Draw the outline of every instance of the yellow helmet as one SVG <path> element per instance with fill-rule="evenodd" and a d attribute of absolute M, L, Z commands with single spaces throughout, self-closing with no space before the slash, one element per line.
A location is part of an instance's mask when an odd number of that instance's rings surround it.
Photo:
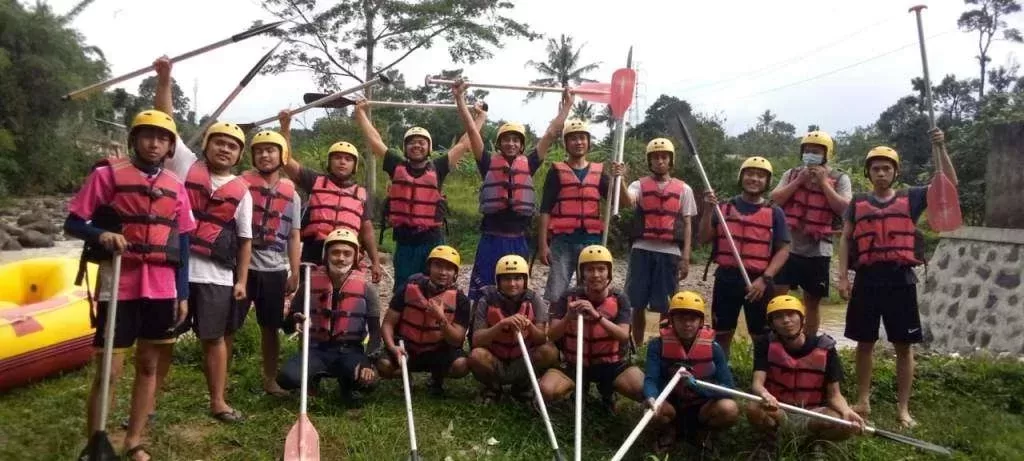
<path fill-rule="evenodd" d="M 360 250 L 360 246 L 358 236 L 351 230 L 347 228 L 339 228 L 330 232 L 324 240 L 322 258 L 326 258 L 328 248 L 335 243 L 347 243 L 353 246 L 358 254 Z"/>
<path fill-rule="evenodd" d="M 344 141 L 340 141 L 331 145 L 328 151 L 328 158 L 331 154 L 338 153 L 349 154 L 355 158 L 356 164 L 353 170 L 353 174 L 357 171 L 359 159 L 359 154 L 357 148 L 351 143 Z"/>
<path fill-rule="evenodd" d="M 766 158 L 758 156 L 753 156 L 746 159 L 740 166 L 737 178 L 738 180 L 742 180 L 743 171 L 748 168 L 754 168 L 763 170 L 767 172 L 769 176 L 768 180 L 769 186 L 773 172 L 773 168 L 770 162 Z"/>
<path fill-rule="evenodd" d="M 178 135 L 175 122 L 172 117 L 161 111 L 153 109 L 149 109 L 138 113 L 133 119 L 129 133 L 131 139 L 137 128 L 145 126 L 162 129 L 170 133 L 172 137 L 171 147 L 167 157 L 173 157 L 175 143 Z"/>
<path fill-rule="evenodd" d="M 424 128 L 418 126 L 414 126 L 407 130 L 403 137 L 403 147 L 410 137 L 416 136 L 420 136 L 426 138 L 428 142 L 428 146 L 427 150 L 428 154 L 432 149 L 432 138 L 428 130 Z"/>
<path fill-rule="evenodd" d="M 524 275 L 528 280 L 529 276 L 529 266 L 527 262 L 522 256 L 512 254 L 501 257 L 497 262 L 495 272 L 495 285 L 498 281 L 498 278 L 502 275 L 508 275 L 519 274 Z"/>
<path fill-rule="evenodd" d="M 867 174 L 867 166 L 872 159 L 881 158 L 889 159 L 894 162 L 896 167 L 900 168 L 900 159 L 896 150 L 886 146 L 878 146 L 871 149 L 867 154 L 865 161 L 865 174 Z"/>
<path fill-rule="evenodd" d="M 767 305 L 766 315 L 770 317 L 772 313 L 783 311 L 797 311 L 803 318 L 805 315 L 805 308 L 802 302 L 796 297 L 788 295 L 775 296 Z"/>
<path fill-rule="evenodd" d="M 217 122 L 210 126 L 205 133 L 203 143 L 203 151 L 205 152 L 210 138 L 214 135 L 225 135 L 235 140 L 239 143 L 240 149 L 245 147 L 245 132 L 236 124 L 225 122 Z"/>
<path fill-rule="evenodd" d="M 673 143 L 669 139 L 663 138 L 655 138 L 648 143 L 646 147 L 646 154 L 650 154 L 656 152 L 669 152 L 675 155 L 675 151 Z"/>
<path fill-rule="evenodd" d="M 821 130 L 817 130 L 808 133 L 803 137 L 800 143 L 801 149 L 804 144 L 813 144 L 823 146 L 825 149 L 825 159 L 826 163 L 830 162 L 834 154 L 834 142 L 831 136 L 827 133 Z"/>
<path fill-rule="evenodd" d="M 591 134 L 588 125 L 585 121 L 577 119 L 571 119 L 564 122 L 562 134 L 563 138 L 570 134 L 575 133 L 586 133 L 590 138 Z"/>
<path fill-rule="evenodd" d="M 580 253 L 578 260 L 578 274 L 583 274 L 583 264 L 599 262 L 607 263 L 609 266 L 609 270 L 611 270 L 613 263 L 613 258 L 611 253 L 606 247 L 599 245 L 591 245 L 584 248 Z"/>
<path fill-rule="evenodd" d="M 275 145 L 280 149 L 281 155 L 281 165 L 287 164 L 290 158 L 290 153 L 288 148 L 288 144 L 283 136 L 277 132 L 269 130 L 265 130 L 259 132 L 253 136 L 250 146 L 250 152 L 258 144 L 271 144 Z"/>
<path fill-rule="evenodd" d="M 507 133 L 511 133 L 518 134 L 521 138 L 524 144 L 526 139 L 526 133 L 525 126 L 521 124 L 513 122 L 507 122 L 500 127 L 497 133 L 496 139 L 500 141 L 502 136 Z"/>
<path fill-rule="evenodd" d="M 671 298 L 668 313 L 670 315 L 685 311 L 696 312 L 707 318 L 706 304 L 702 296 L 694 291 L 680 291 Z"/>
<path fill-rule="evenodd" d="M 457 250 L 450 246 L 446 245 L 439 245 L 432 249 L 426 260 L 429 263 L 431 259 L 439 259 L 450 263 L 456 266 L 457 270 L 461 264 L 461 259 Z"/>

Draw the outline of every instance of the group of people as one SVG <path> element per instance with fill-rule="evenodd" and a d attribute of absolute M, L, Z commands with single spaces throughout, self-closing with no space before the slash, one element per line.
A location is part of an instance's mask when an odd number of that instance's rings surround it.
<path fill-rule="evenodd" d="M 286 397 L 303 379 L 300 356 L 279 365 L 279 330 L 310 330 L 309 379 L 337 378 L 343 404 L 356 407 L 380 379 L 401 377 L 401 357 L 412 372 L 429 372 L 429 393 L 444 394 L 444 380 L 472 374 L 481 383 L 480 402 L 488 405 L 504 398 L 534 403 L 528 368 L 535 369 L 544 402 L 570 400 L 579 356 L 586 386 L 596 384 L 603 407 L 616 411 L 616 393 L 656 411 L 658 452 L 666 450 L 685 433 L 694 444 L 711 450 L 711 432 L 732 426 L 743 412 L 766 436 L 757 453 L 774 457 L 775 433 L 786 418 L 778 403 L 797 405 L 863 425 L 870 411 L 871 353 L 882 321 L 898 355 L 898 422 L 912 427 L 909 399 L 913 370 L 912 343 L 922 341 L 912 267 L 920 263 L 914 225 L 926 206 L 925 188 L 893 189 L 901 166 L 897 152 L 876 146 L 863 162 L 874 190 L 854 197 L 849 176 L 832 167 L 834 142 L 824 131 L 809 132 L 800 142 L 803 165 L 785 172 L 772 191 L 773 167 L 763 156 L 745 159 L 736 175 L 742 193 L 723 202 L 711 191 L 703 191 L 705 207 L 719 207 L 724 223 L 711 212 L 703 212 L 695 230 L 699 243 L 711 243 L 716 269 L 710 307 L 701 294 L 676 289 L 688 274 L 697 205 L 692 187 L 672 175 L 676 151 L 670 139 L 656 138 L 645 147 L 649 173 L 620 188 L 621 202 L 635 210 L 625 286 L 621 290 L 613 284 L 614 258 L 602 241 L 601 201 L 613 193 L 611 178 L 628 174 L 625 165 L 588 162 L 592 137 L 585 122 L 567 119 L 574 95 L 564 92 L 558 113 L 531 150 L 523 124 L 501 124 L 492 153 L 479 133 L 487 115 L 484 105 L 467 106 L 464 82 L 451 87 L 465 135 L 444 155 L 433 157 L 434 144 L 427 129 L 413 126 L 404 135 L 401 150 L 389 149 L 367 115 L 367 102 L 358 102 L 352 115 L 391 181 L 383 214 L 395 240 L 393 297 L 382 314 L 377 286 L 383 274 L 375 237 L 373 199 L 355 180 L 361 153 L 345 140 L 331 145 L 323 172 L 300 164 L 291 154 L 288 111 L 280 112 L 280 131 L 261 131 L 250 137 L 235 123 L 216 122 L 204 133 L 200 156 L 182 142 L 172 118 L 171 62 L 158 58 L 155 108 L 137 114 L 129 130 L 130 157 L 110 159 L 96 167 L 70 205 L 65 231 L 86 241 L 82 259 L 100 264 L 94 346 L 102 348 L 109 301 L 118 297 L 112 376 L 120 376 L 125 351 L 134 345 L 136 373 L 124 445 L 129 459 L 150 459 L 141 439 L 170 364 L 175 337 L 191 328 L 202 345 L 211 416 L 229 424 L 246 418 L 227 402 L 225 391 L 233 338 L 253 307 L 261 332 L 263 390 Z M 479 200 L 481 234 L 467 294 L 456 285 L 462 262 L 458 250 L 444 244 L 444 178 L 469 150 L 484 181 Z M 839 389 L 843 374 L 833 339 L 820 333 L 819 303 L 828 293 L 834 239 L 839 239 L 839 292 L 850 299 L 845 336 L 857 341 L 857 401 L 849 406 Z M 699 389 L 695 379 L 733 387 L 728 355 L 741 308 L 755 347 L 752 392 L 764 400 L 742 408 L 728 397 Z M 543 297 L 531 290 L 528 236 L 537 217 L 537 260 L 551 267 Z M 857 429 L 811 420 L 805 425 L 814 440 L 840 440 Z M 564 142 L 567 160 L 552 163 L 539 198 L 532 178 L 558 140 Z M 659 335 L 648 342 L 644 371 L 630 357 L 645 340 L 646 310 L 659 313 Z M 101 394 L 97 375 L 87 403 L 89 434 L 97 428 Z M 685 378 L 660 406 L 655 399 L 681 367 Z M 248 146 L 253 168 L 238 175 L 232 171 Z M 941 167 L 955 183 L 955 173 L 943 149 Z M 120 280 L 113 281 L 112 255 L 121 257 Z M 943 134 L 935 129 L 931 142 L 943 145 Z M 790 288 L 801 288 L 804 300 L 788 295 Z M 311 307 L 308 320 L 301 312 L 306 301 Z M 846 269 L 857 271 L 852 288 Z M 310 286 L 299 282 L 306 269 Z"/>

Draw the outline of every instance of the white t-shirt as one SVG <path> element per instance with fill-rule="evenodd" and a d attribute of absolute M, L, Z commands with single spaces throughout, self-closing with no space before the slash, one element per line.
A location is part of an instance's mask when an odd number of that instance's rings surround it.
<path fill-rule="evenodd" d="M 234 268 L 226 268 L 207 257 L 193 253 L 189 256 L 189 282 L 228 286 L 234 286 Z M 184 181 L 190 168 L 197 160 L 196 154 L 192 152 L 178 136 L 174 157 L 165 162 L 165 167 L 170 169 Z M 237 230 L 236 234 L 239 238 L 252 239 L 252 198 L 247 188 L 234 215 Z M 216 175 L 211 172 L 211 187 L 215 191 L 236 177 L 235 175 Z"/>
<path fill-rule="evenodd" d="M 681 249 L 676 243 L 660 240 L 644 239 L 640 239 L 633 242 L 632 248 L 681 256 Z M 692 189 L 689 185 L 684 183 L 684 187 L 680 199 L 681 203 L 680 214 L 685 217 L 697 215 L 697 209 Z M 641 193 L 640 181 L 636 180 L 629 184 L 627 191 L 631 200 L 635 203 L 635 208 L 639 210 L 639 200 Z M 668 183 L 668 181 L 659 183 L 659 190 L 663 190 Z"/>

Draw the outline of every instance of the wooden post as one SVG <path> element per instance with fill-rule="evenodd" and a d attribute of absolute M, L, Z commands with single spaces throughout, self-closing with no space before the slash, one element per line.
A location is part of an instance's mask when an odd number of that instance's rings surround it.
<path fill-rule="evenodd" d="M 1024 121 L 995 125 L 992 130 L 991 150 L 988 156 L 985 180 L 985 227 L 1024 229 L 1024 201 L 1021 196 L 1024 191 L 1024 177 L 1021 173 L 1024 169 Z"/>

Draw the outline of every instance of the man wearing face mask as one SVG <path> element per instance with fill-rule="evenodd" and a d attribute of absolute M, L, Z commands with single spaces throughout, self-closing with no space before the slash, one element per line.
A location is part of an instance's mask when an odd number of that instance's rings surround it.
<path fill-rule="evenodd" d="M 431 160 L 430 156 L 434 146 L 430 133 L 422 127 L 413 127 L 407 130 L 403 138 L 403 153 L 388 149 L 377 129 L 373 126 L 367 114 L 368 102 L 360 101 L 355 107 L 354 117 L 368 141 L 375 156 L 383 160 L 383 169 L 391 178 L 385 214 L 388 223 L 393 229 L 393 238 L 396 243 L 396 249 L 393 258 L 396 291 L 412 275 L 426 272 L 426 258 L 431 249 L 444 242 L 442 227 L 447 211 L 446 199 L 442 193 L 442 186 L 447 175 L 458 164 L 464 150 L 453 150 L 447 155 Z M 470 149 L 475 153 L 483 151 L 483 143 L 466 103 L 464 95 L 467 85 L 459 79 L 452 86 L 453 97 L 458 107 L 458 115 L 465 131 L 469 135 Z"/>
<path fill-rule="evenodd" d="M 368 280 L 365 273 L 356 267 L 359 251 L 359 237 L 348 228 L 339 228 L 329 233 L 324 242 L 323 265 L 313 268 L 310 277 L 310 334 L 308 378 L 314 381 L 324 376 L 337 378 L 343 404 L 351 408 L 362 407 L 361 392 L 372 390 L 378 378 L 368 355 L 380 348 L 380 313 L 377 289 Z M 302 358 L 300 352 L 287 361 L 276 379 L 281 387 L 290 391 L 301 387 Z M 302 311 L 306 289 L 300 289 L 292 303 L 291 319 L 296 330 L 301 331 L 304 319 Z M 364 350 L 363 339 L 369 334 L 369 354 Z"/>
<path fill-rule="evenodd" d="M 819 307 L 821 299 L 828 296 L 830 281 L 830 263 L 833 250 L 833 239 L 835 223 L 839 221 L 852 196 L 852 186 L 849 176 L 842 172 L 831 168 L 830 164 L 834 157 L 834 141 L 828 134 L 822 131 L 811 131 L 803 137 L 800 146 L 804 165 L 785 171 L 781 180 L 771 194 L 771 201 L 783 208 L 792 239 L 789 258 L 775 279 L 775 295 L 788 294 L 790 289 L 800 288 L 803 293 L 803 302 L 806 307 L 806 328 L 809 335 L 817 334 L 820 322 Z"/>

